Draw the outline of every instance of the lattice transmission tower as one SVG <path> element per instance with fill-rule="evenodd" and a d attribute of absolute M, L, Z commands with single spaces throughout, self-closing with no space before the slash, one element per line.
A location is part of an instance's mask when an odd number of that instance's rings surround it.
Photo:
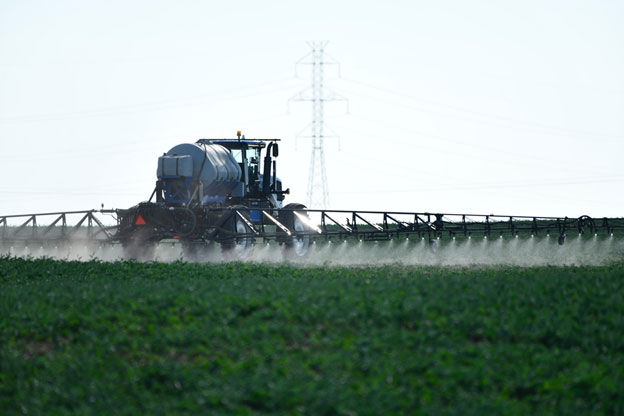
<path fill-rule="evenodd" d="M 290 99 L 294 101 L 308 101 L 312 103 L 312 121 L 302 132 L 308 131 L 309 135 L 298 135 L 298 137 L 304 137 L 312 139 L 307 192 L 307 203 L 309 208 L 324 209 L 329 206 L 329 194 L 325 162 L 324 139 L 330 137 L 337 137 L 325 135 L 326 128 L 324 120 L 324 103 L 331 101 L 347 101 L 344 97 L 332 90 L 325 89 L 324 78 L 325 65 L 340 65 L 325 53 L 326 41 L 307 42 L 310 47 L 311 51 L 297 62 L 296 67 L 300 65 L 312 65 L 311 75 L 312 81 L 311 86 L 300 92 Z"/>

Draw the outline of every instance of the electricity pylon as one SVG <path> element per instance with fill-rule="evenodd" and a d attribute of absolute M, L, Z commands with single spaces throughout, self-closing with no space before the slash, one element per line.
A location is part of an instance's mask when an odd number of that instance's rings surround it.
<path fill-rule="evenodd" d="M 312 50 L 297 62 L 297 66 L 302 65 L 312 65 L 312 81 L 311 86 L 300 92 L 290 99 L 294 101 L 310 101 L 312 105 L 312 121 L 303 131 L 309 130 L 310 135 L 305 137 L 312 139 L 307 194 L 307 203 L 309 208 L 324 209 L 329 206 L 329 195 L 325 163 L 324 146 L 324 139 L 332 136 L 326 136 L 325 132 L 326 128 L 324 121 L 324 103 L 330 101 L 347 101 L 344 97 L 334 91 L 326 89 L 324 83 L 324 71 L 326 65 L 337 65 L 339 64 L 324 52 L 327 41 L 307 42 Z"/>

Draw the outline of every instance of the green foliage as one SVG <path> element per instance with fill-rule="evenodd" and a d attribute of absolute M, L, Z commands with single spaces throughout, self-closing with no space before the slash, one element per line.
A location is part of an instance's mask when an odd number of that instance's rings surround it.
<path fill-rule="evenodd" d="M 319 415 L 446 414 L 540 414 L 563 413 L 624 414 L 624 264 L 596 267 L 484 268 L 383 267 L 373 268 L 304 268 L 233 263 L 212 265 L 186 264 L 71 262 L 0 258 L 0 408 L 3 414 L 307 414 Z"/>

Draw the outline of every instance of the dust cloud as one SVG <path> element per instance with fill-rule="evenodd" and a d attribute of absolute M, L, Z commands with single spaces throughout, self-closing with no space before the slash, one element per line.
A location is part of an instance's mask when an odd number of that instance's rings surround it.
<path fill-rule="evenodd" d="M 279 244 L 257 242 L 250 253 L 245 253 L 244 258 L 223 252 L 218 244 L 212 244 L 191 255 L 184 252 L 177 242 L 161 242 L 156 248 L 153 256 L 142 261 L 172 262 L 177 261 L 212 263 L 239 261 L 267 264 L 281 264 L 285 263 L 304 266 L 360 266 L 393 265 L 471 266 L 480 265 L 488 266 L 509 265 L 525 267 L 551 265 L 602 265 L 624 260 L 624 240 L 616 237 L 568 237 L 563 245 L 559 245 L 556 237 L 543 237 L 529 238 L 474 238 L 464 238 L 456 240 L 434 240 L 431 245 L 427 239 L 415 238 L 375 242 L 319 241 L 311 244 L 307 255 L 300 258 L 288 255 Z M 0 246 L 0 255 L 28 258 L 47 258 L 86 261 L 94 259 L 108 262 L 125 260 L 122 247 L 118 244 L 92 244 L 76 241 L 68 244 L 27 245 Z"/>

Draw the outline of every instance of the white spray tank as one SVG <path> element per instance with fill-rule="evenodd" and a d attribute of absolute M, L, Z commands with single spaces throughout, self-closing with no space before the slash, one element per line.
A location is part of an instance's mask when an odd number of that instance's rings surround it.
<path fill-rule="evenodd" d="M 241 169 L 231 153 L 224 147 L 218 144 L 196 144 L 184 143 L 173 147 L 164 155 L 159 158 L 158 163 L 157 176 L 159 180 L 164 181 L 185 178 L 189 183 L 200 184 L 199 193 L 203 203 L 218 202 L 224 202 L 226 198 L 235 187 L 240 184 L 241 174 Z M 191 194 L 196 189 L 190 189 Z"/>

